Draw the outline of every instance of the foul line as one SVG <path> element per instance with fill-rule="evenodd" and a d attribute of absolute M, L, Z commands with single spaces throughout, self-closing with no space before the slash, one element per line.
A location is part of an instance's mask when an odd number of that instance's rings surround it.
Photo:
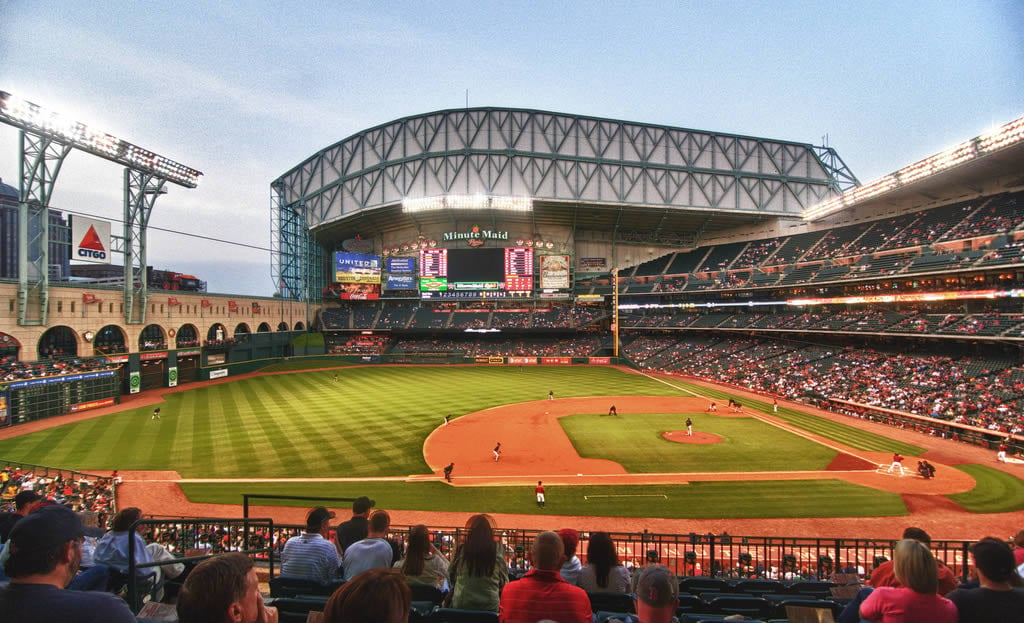
<path fill-rule="evenodd" d="M 625 498 L 648 497 L 654 497 L 668 500 L 668 496 L 663 494 L 618 494 L 616 495 L 584 495 L 584 500 L 588 500 L 592 498 Z"/>
<path fill-rule="evenodd" d="M 756 411 L 744 411 L 740 411 L 767 424 L 781 429 L 838 452 L 850 455 L 870 463 L 877 463 L 877 462 L 860 455 L 853 449 L 845 449 L 835 445 L 833 441 L 828 439 L 823 436 L 810 433 L 785 422 L 777 422 L 767 419 L 766 415 Z M 663 379 L 641 372 L 646 377 L 667 385 L 679 391 L 685 392 L 699 398 L 712 401 L 715 400 L 682 387 L 677 386 Z M 857 470 L 866 472 L 871 470 Z"/>

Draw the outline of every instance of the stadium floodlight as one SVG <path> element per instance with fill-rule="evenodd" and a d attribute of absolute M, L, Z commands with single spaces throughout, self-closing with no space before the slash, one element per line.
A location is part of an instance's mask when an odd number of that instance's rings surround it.
<path fill-rule="evenodd" d="M 107 133 L 93 129 L 82 123 L 6 92 L 0 90 L 0 121 L 33 133 L 39 134 L 138 171 L 147 172 L 166 180 L 188 188 L 197 188 L 201 172 L 120 139 Z"/>
<path fill-rule="evenodd" d="M 472 195 L 447 195 L 419 198 L 407 198 L 402 200 L 402 212 L 407 213 L 414 213 L 446 209 L 455 210 L 491 210 L 511 212 L 531 212 L 533 208 L 532 198 L 526 197 L 491 196 L 480 194 Z"/>
<path fill-rule="evenodd" d="M 813 221 L 837 212 L 846 207 L 942 172 L 970 161 L 987 156 L 1002 149 L 1024 142 L 1024 116 L 994 130 L 971 139 L 912 164 L 871 183 L 854 188 L 842 194 L 822 202 L 804 211 L 803 216 L 804 221 Z"/>

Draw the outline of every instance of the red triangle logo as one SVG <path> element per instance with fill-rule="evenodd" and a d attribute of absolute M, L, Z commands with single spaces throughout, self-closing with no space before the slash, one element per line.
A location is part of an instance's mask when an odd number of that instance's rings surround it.
<path fill-rule="evenodd" d="M 81 248 L 97 251 L 105 251 L 105 248 L 103 244 L 95 230 L 94 226 L 90 225 L 89 229 L 78 246 Z"/>

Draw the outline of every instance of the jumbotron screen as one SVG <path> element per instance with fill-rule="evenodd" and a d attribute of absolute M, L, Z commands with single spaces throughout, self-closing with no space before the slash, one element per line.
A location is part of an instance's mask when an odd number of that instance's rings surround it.
<path fill-rule="evenodd" d="M 420 251 L 420 289 L 422 293 L 447 292 L 456 297 L 456 292 L 479 293 L 485 297 L 489 296 L 516 295 L 521 296 L 533 291 L 533 249 L 521 247 L 505 248 L 447 249 L 425 249 Z"/>

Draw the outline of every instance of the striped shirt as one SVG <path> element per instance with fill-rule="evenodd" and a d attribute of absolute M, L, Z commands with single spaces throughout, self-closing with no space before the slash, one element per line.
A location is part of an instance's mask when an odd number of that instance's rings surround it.
<path fill-rule="evenodd" d="M 337 573 L 340 563 L 336 547 L 330 542 L 326 540 L 318 533 L 304 533 L 298 536 L 290 538 L 286 543 L 281 556 L 282 563 L 281 572 L 282 577 L 309 579 L 323 584 L 327 584 L 337 579 Z"/>

